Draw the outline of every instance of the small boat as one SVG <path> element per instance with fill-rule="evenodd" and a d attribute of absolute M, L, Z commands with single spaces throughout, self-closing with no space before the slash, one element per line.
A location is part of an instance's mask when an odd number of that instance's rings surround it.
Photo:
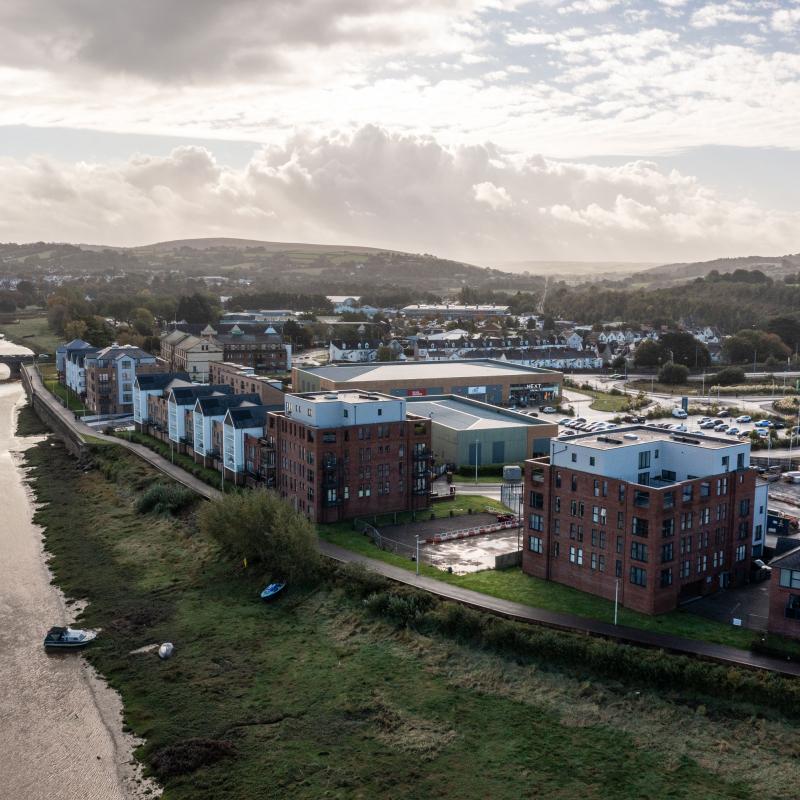
<path fill-rule="evenodd" d="M 51 627 L 44 640 L 44 648 L 51 648 L 74 649 L 84 646 L 96 638 L 97 634 L 93 631 L 77 629 L 73 629 L 68 627 Z"/>
<path fill-rule="evenodd" d="M 262 591 L 260 595 L 263 600 L 271 600 L 285 588 L 286 584 L 285 582 L 271 583 Z"/>

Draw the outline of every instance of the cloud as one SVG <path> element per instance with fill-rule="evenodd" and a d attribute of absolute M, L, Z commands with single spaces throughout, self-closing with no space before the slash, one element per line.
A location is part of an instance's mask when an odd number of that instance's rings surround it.
<path fill-rule="evenodd" d="M 795 29 L 800 27 L 800 7 L 788 9 L 781 9 L 774 12 L 771 19 L 771 27 L 776 31 L 783 33 L 792 33 Z"/>
<path fill-rule="evenodd" d="M 479 12 L 494 4 L 489 0 L 431 0 L 418 6 L 401 0 L 333 0 L 167 0 L 140 0 L 134 3 L 87 0 L 65 3 L 60 0 L 5 0 L 0 7 L 0 63 L 14 67 L 97 71 L 107 75 L 137 76 L 160 83 L 195 82 L 216 83 L 231 79 L 252 80 L 265 75 L 292 75 L 295 80 L 325 53 L 369 54 L 456 52 L 468 49 L 471 33 L 469 26 Z"/>
<path fill-rule="evenodd" d="M 714 3 L 703 6 L 694 12 L 691 18 L 691 25 L 696 28 L 709 28 L 725 22 L 744 23 L 756 23 L 762 20 L 762 16 L 745 13 L 748 7 L 746 3 L 734 1 L 726 3 Z"/>
<path fill-rule="evenodd" d="M 221 166 L 205 148 L 181 147 L 164 157 L 138 155 L 121 164 L 57 163 L 47 159 L 0 159 L 0 240 L 63 240 L 115 244 L 138 244 L 164 239 L 200 236 L 240 236 L 273 240 L 365 244 L 450 256 L 485 264 L 532 258 L 680 260 L 755 252 L 789 252 L 795 250 L 800 214 L 767 210 L 745 200 L 722 198 L 690 176 L 659 170 L 655 164 L 641 160 L 614 167 L 518 156 L 491 145 L 446 147 L 429 137 L 402 136 L 369 125 L 350 135 L 313 136 L 300 133 L 281 145 L 262 148 L 242 170 Z"/>

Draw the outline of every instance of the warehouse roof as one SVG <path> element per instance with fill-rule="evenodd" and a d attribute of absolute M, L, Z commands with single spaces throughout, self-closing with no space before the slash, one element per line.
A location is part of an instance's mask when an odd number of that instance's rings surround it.
<path fill-rule="evenodd" d="M 503 428 L 522 428 L 545 424 L 545 421 L 518 412 L 502 409 L 490 404 L 450 395 L 406 398 L 408 412 L 418 416 L 431 418 L 432 422 L 456 430 L 483 430 Z"/>
<path fill-rule="evenodd" d="M 561 374 L 551 370 L 515 365 L 500 361 L 487 359 L 467 359 L 454 361 L 386 362 L 338 366 L 296 367 L 300 371 L 338 382 L 383 381 L 396 381 L 421 379 L 468 380 L 507 377 L 519 377 L 532 374 L 540 374 L 545 378 Z"/>

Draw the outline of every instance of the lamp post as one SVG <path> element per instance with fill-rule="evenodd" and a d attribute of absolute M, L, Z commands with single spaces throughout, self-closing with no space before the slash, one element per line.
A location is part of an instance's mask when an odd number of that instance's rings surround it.
<path fill-rule="evenodd" d="M 415 537 L 415 543 L 416 553 L 415 557 L 416 567 L 416 574 L 418 577 L 420 573 L 419 570 L 419 536 L 418 533 Z"/>
<path fill-rule="evenodd" d="M 615 588 L 614 611 L 614 625 L 617 625 L 618 621 L 618 610 L 619 588 L 620 579 L 616 577 L 615 582 Z"/>
<path fill-rule="evenodd" d="M 480 439 L 476 438 L 475 443 L 475 478 L 474 480 L 476 487 L 478 483 L 478 473 L 479 457 L 479 453 Z"/>

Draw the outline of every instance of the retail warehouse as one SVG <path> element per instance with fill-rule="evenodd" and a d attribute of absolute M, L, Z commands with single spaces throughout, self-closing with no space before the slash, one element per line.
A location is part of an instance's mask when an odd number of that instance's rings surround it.
<path fill-rule="evenodd" d="M 460 466 L 477 464 L 481 466 L 496 465 L 521 462 L 536 455 L 549 453 L 550 438 L 557 436 L 557 424 L 524 414 L 465 398 L 450 395 L 407 399 L 407 413 L 430 419 L 432 424 L 432 449 L 436 463 Z"/>
<path fill-rule="evenodd" d="M 294 366 L 292 374 L 292 388 L 294 392 L 311 392 L 335 390 L 350 390 L 375 391 L 406 398 L 446 395 L 456 395 L 483 402 L 498 405 L 527 407 L 556 404 L 560 400 L 563 380 L 562 373 L 546 369 L 520 366 L 501 361 L 484 359 L 436 362 L 386 362 L 352 365 L 339 365 L 314 367 Z"/>

